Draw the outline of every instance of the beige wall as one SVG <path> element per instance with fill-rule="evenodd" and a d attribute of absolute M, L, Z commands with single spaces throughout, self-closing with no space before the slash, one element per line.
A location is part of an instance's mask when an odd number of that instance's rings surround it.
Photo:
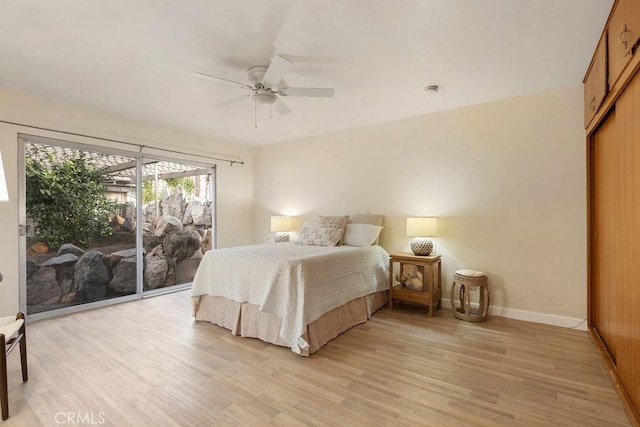
<path fill-rule="evenodd" d="M 245 166 L 236 165 L 230 168 L 229 163 L 210 161 L 217 166 L 217 239 L 218 247 L 232 246 L 251 243 L 253 237 L 252 228 L 252 170 L 252 149 L 215 141 L 195 135 L 156 126 L 147 125 L 89 109 L 60 103 L 6 90 L 0 90 L 0 120 L 8 121 L 107 138 L 183 151 L 191 151 L 195 154 L 218 156 L 245 161 Z M 0 270 L 6 276 L 0 284 L 0 316 L 12 314 L 19 309 L 19 240 L 17 227 L 19 222 L 18 179 L 18 150 L 17 133 L 24 133 L 95 145 L 131 150 L 136 148 L 126 147 L 95 140 L 0 123 L 0 148 L 4 163 L 10 199 L 9 203 L 0 203 Z M 208 161 L 200 157 L 170 155 L 188 160 Z M 169 155 L 157 150 L 154 154 Z"/>
<path fill-rule="evenodd" d="M 446 291 L 455 268 L 479 268 L 489 273 L 494 307 L 504 307 L 513 318 L 518 311 L 579 319 L 586 318 L 586 217 L 584 131 L 582 125 L 582 89 L 578 86 L 371 126 L 261 148 L 254 150 L 132 121 L 77 106 L 66 105 L 9 91 L 0 91 L 0 119 L 179 150 L 205 154 L 231 156 L 247 162 L 244 167 L 217 163 L 218 247 L 265 241 L 269 236 L 269 215 L 292 214 L 304 218 L 317 214 L 382 213 L 387 217 L 381 243 L 389 251 L 408 251 L 410 239 L 403 234 L 406 216 L 431 215 L 440 217 L 436 248 L 442 255 Z M 17 136 L 19 132 L 106 146 L 105 143 L 0 123 L 0 145 L 8 181 L 10 203 L 0 203 L 0 269 L 6 277 L 0 284 L 0 315 L 10 314 L 18 310 L 18 154 Z"/>
<path fill-rule="evenodd" d="M 380 244 L 389 251 L 409 251 L 410 238 L 405 236 L 405 217 L 410 216 L 438 216 L 439 236 L 435 239 L 437 252 L 443 255 L 443 275 L 447 294 L 454 270 L 461 268 L 479 269 L 489 273 L 492 303 L 508 316 L 536 321 L 536 314 L 546 315 L 568 318 L 565 326 L 586 317 L 586 194 L 584 129 L 582 125 L 582 87 L 567 88 L 391 122 L 260 148 L 254 152 L 254 241 L 264 241 L 269 235 L 269 216 L 273 214 L 292 214 L 303 218 L 319 214 L 383 213 L 387 216 Z"/>

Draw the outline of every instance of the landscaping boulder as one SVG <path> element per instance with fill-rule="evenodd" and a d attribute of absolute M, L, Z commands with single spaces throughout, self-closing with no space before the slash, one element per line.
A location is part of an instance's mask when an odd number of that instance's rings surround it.
<path fill-rule="evenodd" d="M 75 245 L 68 243 L 66 243 L 59 247 L 57 254 L 59 255 L 72 254 L 73 254 L 77 256 L 78 257 L 82 256 L 85 252 L 84 250 Z"/>
<path fill-rule="evenodd" d="M 190 257 L 201 247 L 201 239 L 199 234 L 194 231 L 181 229 L 173 231 L 165 236 L 162 245 L 165 253 L 170 257 L 175 259 L 176 261 L 180 261 Z"/>
<path fill-rule="evenodd" d="M 113 269 L 113 279 L 109 282 L 108 287 L 114 291 L 121 294 L 131 294 L 136 292 L 136 256 L 133 257 L 125 258 L 118 262 Z"/>
<path fill-rule="evenodd" d="M 107 287 L 112 278 L 112 274 L 108 266 L 107 258 L 101 252 L 93 250 L 85 253 L 76 263 L 74 269 L 74 290 L 85 295 L 88 300 L 94 300 L 106 297 Z"/>
<path fill-rule="evenodd" d="M 163 198 L 161 203 L 163 216 L 172 216 L 176 218 L 183 218 L 184 212 L 187 204 L 182 186 L 177 186 L 173 193 Z"/>
<path fill-rule="evenodd" d="M 163 252 L 161 245 L 157 245 L 145 258 L 144 279 L 144 289 L 146 290 L 155 289 L 164 286 L 167 276 L 169 265 L 166 257 Z"/>
<path fill-rule="evenodd" d="M 189 224 L 200 225 L 205 225 L 205 220 L 204 216 L 205 214 L 205 206 L 204 202 L 199 199 L 192 199 L 186 207 L 182 222 L 185 225 Z"/>
<path fill-rule="evenodd" d="M 175 278 L 176 284 L 182 284 L 192 282 L 199 265 L 202 259 L 201 257 L 191 257 L 176 263 L 175 272 Z"/>
<path fill-rule="evenodd" d="M 113 257 L 117 257 L 121 259 L 134 257 L 138 254 L 137 253 L 135 246 L 134 248 L 118 251 L 111 254 Z M 144 250 L 143 248 L 143 252 L 144 254 Z"/>
<path fill-rule="evenodd" d="M 145 252 L 143 253 L 150 253 L 153 249 L 159 245 L 161 245 L 163 240 L 162 237 L 160 237 L 153 235 L 145 235 L 143 238 L 143 247 Z"/>
<path fill-rule="evenodd" d="M 162 237 L 171 232 L 175 230 L 182 229 L 182 222 L 178 218 L 168 215 L 164 215 L 158 219 L 157 224 L 155 228 L 154 235 L 158 237 Z"/>
<path fill-rule="evenodd" d="M 27 279 L 34 273 L 38 270 L 40 266 L 39 265 L 35 260 L 31 259 L 27 259 L 26 264 L 26 271 Z"/>
<path fill-rule="evenodd" d="M 41 267 L 27 279 L 27 305 L 53 304 L 57 303 L 62 293 L 56 279 L 56 271 L 54 267 Z"/>
<path fill-rule="evenodd" d="M 70 292 L 74 286 L 74 266 L 79 258 L 73 253 L 69 252 L 50 259 L 42 264 L 42 267 L 53 267 L 56 271 L 57 281 L 63 294 Z"/>
<path fill-rule="evenodd" d="M 203 213 L 204 219 L 204 225 L 207 229 L 208 228 L 212 227 L 212 218 L 213 220 L 212 212 L 212 203 L 211 201 L 207 201 L 204 206 L 204 215 Z"/>
<path fill-rule="evenodd" d="M 176 264 L 174 258 L 168 257 L 166 257 L 168 265 L 168 269 L 166 278 L 163 287 L 167 287 L 172 286 L 176 284 L 176 269 L 175 271 Z"/>

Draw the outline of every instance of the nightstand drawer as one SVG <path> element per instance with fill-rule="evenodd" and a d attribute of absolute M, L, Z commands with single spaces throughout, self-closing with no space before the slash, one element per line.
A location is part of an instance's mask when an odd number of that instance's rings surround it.
<path fill-rule="evenodd" d="M 422 292 L 418 291 L 414 291 L 408 290 L 399 285 L 393 287 L 392 292 L 391 298 L 408 302 L 427 305 L 431 302 L 431 296 L 427 293 Z"/>

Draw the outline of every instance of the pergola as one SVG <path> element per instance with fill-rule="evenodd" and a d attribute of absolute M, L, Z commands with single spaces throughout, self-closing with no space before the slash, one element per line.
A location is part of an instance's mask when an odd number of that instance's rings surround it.
<path fill-rule="evenodd" d="M 71 148 L 28 142 L 26 146 L 27 150 L 35 155 L 38 161 L 45 166 L 49 165 L 48 153 L 58 158 L 63 157 L 78 157 L 79 155 L 96 167 L 104 170 L 113 179 L 108 183 L 118 185 L 135 184 L 136 167 L 137 163 L 136 159 L 128 157 L 91 151 L 85 151 Z M 210 168 L 162 160 L 148 159 L 142 159 L 142 180 L 174 178 L 205 175 L 210 174 Z M 30 150 L 37 147 L 37 150 Z"/>

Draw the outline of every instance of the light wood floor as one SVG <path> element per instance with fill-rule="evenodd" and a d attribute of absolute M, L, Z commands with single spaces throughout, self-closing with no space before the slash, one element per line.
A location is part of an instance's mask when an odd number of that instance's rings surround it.
<path fill-rule="evenodd" d="M 30 381 L 21 383 L 19 356 L 15 351 L 9 359 L 9 389 L 10 419 L 0 425 L 73 425 L 68 417 L 95 425 L 142 426 L 268 425 L 461 425 L 542 425 L 610 426 L 630 424 L 588 333 L 499 318 L 476 324 L 453 319 L 449 310 L 439 310 L 433 318 L 426 317 L 424 309 L 408 305 L 378 311 L 368 323 L 352 328 L 307 359 L 293 354 L 289 349 L 235 336 L 215 325 L 192 321 L 187 291 L 29 324 L 27 331 Z"/>

